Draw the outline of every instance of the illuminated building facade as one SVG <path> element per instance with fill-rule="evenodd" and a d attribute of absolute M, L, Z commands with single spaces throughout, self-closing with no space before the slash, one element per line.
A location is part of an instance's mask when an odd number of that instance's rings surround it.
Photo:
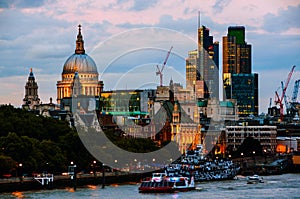
<path fill-rule="evenodd" d="M 73 84 L 75 73 L 78 75 L 81 86 L 81 95 L 86 96 L 99 96 L 103 88 L 103 82 L 98 80 L 98 74 L 97 67 L 93 59 L 85 53 L 84 45 L 84 41 L 81 32 L 81 26 L 79 25 L 78 35 L 77 36 L 75 53 L 68 58 L 65 63 L 63 67 L 62 80 L 57 82 L 57 103 L 60 104 L 62 103 L 62 99 L 72 97 L 73 89 Z"/>
<path fill-rule="evenodd" d="M 252 115 L 258 115 L 258 74 L 252 74 L 252 46 L 245 41 L 245 27 L 241 26 L 232 26 L 228 27 L 228 31 L 227 36 L 223 37 L 223 82 L 224 88 L 223 99 L 237 99 L 238 111 L 239 115 L 243 116 Z"/>
<path fill-rule="evenodd" d="M 198 30 L 198 45 L 199 63 L 198 68 L 200 76 L 200 81 L 203 81 L 204 90 L 203 93 L 204 93 L 203 98 L 207 99 L 208 98 L 215 98 L 219 99 L 219 42 L 214 42 L 213 40 L 213 36 L 209 36 L 209 30 L 206 26 L 201 26 Z"/>
<path fill-rule="evenodd" d="M 192 89 L 195 93 L 196 97 L 201 99 L 206 98 L 215 98 L 219 99 L 219 42 L 213 42 L 213 36 L 209 36 L 209 29 L 204 26 L 198 28 L 198 49 L 194 50 L 188 52 L 188 57 L 186 60 L 186 83 L 187 89 Z"/>

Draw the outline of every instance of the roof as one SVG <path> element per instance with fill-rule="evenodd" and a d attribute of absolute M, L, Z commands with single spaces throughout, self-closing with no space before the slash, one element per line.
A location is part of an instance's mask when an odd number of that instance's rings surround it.
<path fill-rule="evenodd" d="M 91 57 L 86 54 L 77 54 L 75 53 L 69 57 L 65 63 L 63 69 L 63 74 L 74 74 L 75 72 L 82 73 L 89 73 L 98 74 L 96 65 L 94 61 Z"/>
<path fill-rule="evenodd" d="M 228 101 L 220 101 L 220 106 L 223 107 L 232 107 L 230 108 L 234 107 L 234 104 L 232 102 Z"/>

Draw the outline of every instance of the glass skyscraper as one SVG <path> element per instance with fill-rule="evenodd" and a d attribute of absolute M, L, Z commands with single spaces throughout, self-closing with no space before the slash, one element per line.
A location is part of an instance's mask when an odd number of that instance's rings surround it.
<path fill-rule="evenodd" d="M 198 49 L 189 52 L 189 56 L 186 60 L 186 80 L 187 88 L 192 88 L 195 92 L 197 98 L 204 98 L 206 99 L 211 98 L 215 98 L 219 99 L 219 42 L 213 42 L 213 36 L 209 36 L 209 30 L 206 26 L 202 26 L 198 28 Z"/>
<path fill-rule="evenodd" d="M 244 116 L 253 114 L 254 115 L 258 115 L 258 74 L 252 74 L 252 46 L 245 41 L 245 27 L 241 26 L 229 26 L 227 36 L 223 36 L 223 83 L 224 87 L 223 98 L 226 99 L 236 99 L 237 101 L 239 115 L 243 115 Z"/>

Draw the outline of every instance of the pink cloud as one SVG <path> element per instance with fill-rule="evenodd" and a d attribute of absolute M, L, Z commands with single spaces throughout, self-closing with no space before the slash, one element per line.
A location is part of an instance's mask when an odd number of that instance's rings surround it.
<path fill-rule="evenodd" d="M 135 1 L 131 0 L 121 3 L 115 0 L 103 1 L 80 1 L 64 0 L 66 1 L 49 2 L 46 6 L 35 8 L 27 8 L 22 11 L 32 15 L 37 12 L 42 12 L 49 16 L 62 20 L 79 23 L 102 23 L 106 20 L 113 25 L 124 24 L 137 24 L 154 25 L 159 23 L 160 19 L 163 15 L 170 15 L 174 20 L 191 18 L 196 16 L 200 10 L 203 16 L 204 15 L 211 18 L 215 23 L 222 24 L 227 24 L 229 23 L 248 26 L 249 25 L 259 28 L 262 24 L 263 17 L 267 14 L 272 14 L 277 15 L 280 9 L 287 9 L 288 6 L 296 6 L 300 4 L 300 2 L 296 0 L 287 1 L 281 0 L 270 0 L 264 1 L 252 0 L 212 1 L 204 1 L 192 0 L 188 1 L 172 0 L 167 1 L 163 0 L 158 1 L 154 6 L 140 11 L 133 10 L 134 2 Z"/>

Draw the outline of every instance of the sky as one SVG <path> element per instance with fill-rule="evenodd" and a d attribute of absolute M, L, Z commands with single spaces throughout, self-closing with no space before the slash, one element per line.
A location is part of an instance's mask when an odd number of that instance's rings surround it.
<path fill-rule="evenodd" d="M 222 37 L 226 36 L 228 27 L 239 25 L 246 27 L 246 42 L 252 45 L 252 71 L 259 74 L 259 112 L 266 113 L 271 99 L 274 100 L 276 90 L 281 94 L 281 81 L 285 82 L 292 66 L 296 64 L 287 92 L 287 98 L 291 99 L 295 80 L 300 79 L 300 0 L 208 0 L 150 0 L 146 1 L 132 0 L 108 0 L 104 1 L 90 0 L 77 1 L 71 0 L 60 1 L 56 0 L 1 0 L 0 5 L 0 95 L 0 104 L 11 104 L 17 107 L 22 105 L 25 93 L 24 89 L 31 67 L 39 87 L 39 96 L 42 102 L 47 103 L 50 97 L 56 99 L 56 84 L 61 78 L 64 63 L 74 52 L 78 24 L 82 24 L 82 31 L 86 53 L 95 60 L 105 90 L 153 87 L 159 85 L 159 77 L 155 75 L 156 65 L 162 65 L 170 46 L 174 47 L 166 65 L 163 78 L 165 85 L 171 78 L 176 82 L 185 83 L 185 59 L 188 55 L 188 51 L 196 48 L 198 20 L 198 14 L 200 11 L 200 23 L 210 29 L 210 34 L 214 37 L 214 41 L 220 41 L 220 57 L 222 57 Z M 219 67 L 222 68 L 222 60 Z"/>

